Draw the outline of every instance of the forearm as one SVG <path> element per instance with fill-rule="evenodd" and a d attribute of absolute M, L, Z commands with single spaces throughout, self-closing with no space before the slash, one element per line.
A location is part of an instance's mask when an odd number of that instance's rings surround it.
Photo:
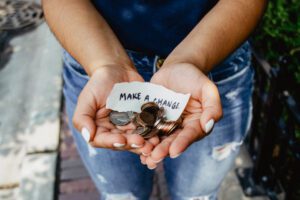
<path fill-rule="evenodd" d="M 42 0 L 43 8 L 47 23 L 61 44 L 85 69 L 90 76 L 97 68 L 102 66 L 119 65 L 129 69 L 134 68 L 132 63 L 126 53 L 124 49 L 111 29 L 89 0 Z"/>
<path fill-rule="evenodd" d="M 225 58 L 245 40 L 253 30 L 261 17 L 265 7 L 267 0 L 253 0 L 249 1 L 245 0 L 220 0 L 215 6 L 197 25 L 188 35 L 171 53 L 167 58 L 164 65 L 183 62 L 184 63 L 191 63 L 197 66 L 205 73 L 209 72 L 213 67 Z"/>

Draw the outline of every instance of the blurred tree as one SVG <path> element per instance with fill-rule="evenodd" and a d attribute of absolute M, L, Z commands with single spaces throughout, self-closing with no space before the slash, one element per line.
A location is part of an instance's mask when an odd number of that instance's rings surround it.
<path fill-rule="evenodd" d="M 300 0 L 273 0 L 268 2 L 269 3 L 262 21 L 255 32 L 253 37 L 254 43 L 254 47 L 269 61 L 272 66 L 278 66 L 280 61 L 284 58 L 286 61 L 284 62 L 285 66 L 280 67 L 287 67 L 288 71 L 293 74 L 298 84 L 300 84 Z"/>

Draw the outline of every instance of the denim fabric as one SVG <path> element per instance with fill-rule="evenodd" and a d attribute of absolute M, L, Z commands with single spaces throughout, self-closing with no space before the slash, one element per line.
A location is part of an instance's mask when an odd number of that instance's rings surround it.
<path fill-rule="evenodd" d="M 253 71 L 250 61 L 250 51 L 249 44 L 245 43 L 221 64 L 214 69 L 209 75 L 218 87 L 222 102 L 224 116 L 215 126 L 211 134 L 203 139 L 194 143 L 181 155 L 175 159 L 166 158 L 164 161 L 165 174 L 171 198 L 175 200 L 204 199 L 216 199 L 218 189 L 222 180 L 231 167 L 245 136 L 251 120 L 252 105 L 251 101 L 253 78 Z M 152 189 L 153 171 L 149 170 L 140 163 L 139 156 L 128 152 L 114 151 L 92 147 L 86 143 L 79 132 L 70 123 L 69 125 L 72 131 L 78 150 L 83 161 L 98 189 L 101 194 L 101 199 L 148 199 Z M 64 54 L 64 92 L 68 117 L 71 123 L 78 96 L 89 79 L 83 69 L 66 51 Z M 157 56 L 147 56 L 128 50 L 128 54 L 134 62 L 139 72 L 148 81 L 155 71 Z"/>

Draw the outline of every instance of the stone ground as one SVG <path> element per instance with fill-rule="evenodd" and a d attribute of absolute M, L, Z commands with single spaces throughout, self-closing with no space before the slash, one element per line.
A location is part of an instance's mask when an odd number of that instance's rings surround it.
<path fill-rule="evenodd" d="M 11 34 L 6 34 L 0 30 L 0 44 L 3 51 L 0 52 L 0 159 L 0 199 L 16 200 L 21 199 L 30 200 L 35 199 L 52 200 L 54 195 L 56 166 L 58 152 L 60 121 L 61 89 L 62 84 L 61 73 L 62 66 L 61 55 L 61 49 L 53 37 L 45 23 L 32 30 L 23 30 L 17 33 Z"/>

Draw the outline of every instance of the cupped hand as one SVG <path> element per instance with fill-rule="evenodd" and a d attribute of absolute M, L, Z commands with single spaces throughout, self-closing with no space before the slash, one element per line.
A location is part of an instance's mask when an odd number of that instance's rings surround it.
<path fill-rule="evenodd" d="M 151 152 L 153 145 L 152 143 L 156 143 L 157 139 L 151 139 L 154 141 L 146 141 L 140 136 L 136 134 L 130 134 L 131 130 L 130 126 L 125 129 L 120 129 L 111 123 L 109 119 L 109 114 L 111 110 L 106 109 L 106 100 L 110 93 L 115 83 L 138 81 L 144 81 L 142 77 L 133 69 L 125 69 L 119 66 L 103 66 L 94 72 L 78 97 L 77 105 L 74 113 L 73 120 L 74 127 L 81 132 L 85 140 L 90 143 L 93 147 L 104 148 L 108 148 L 116 150 L 130 150 L 136 153 L 146 155 Z"/>
<path fill-rule="evenodd" d="M 190 93 L 191 95 L 190 99 L 184 111 L 182 127 L 178 129 L 171 135 L 163 139 L 153 150 L 150 156 L 145 156 L 141 155 L 141 160 L 143 164 L 147 164 L 150 169 L 155 168 L 158 162 L 159 162 L 169 155 L 171 158 L 175 158 L 183 152 L 194 142 L 208 135 L 211 131 L 215 122 L 219 120 L 222 116 L 222 110 L 220 98 L 218 90 L 214 83 L 194 65 L 187 63 L 177 63 L 164 66 L 152 77 L 151 82 L 157 84 L 161 85 L 176 92 L 185 93 Z"/>

